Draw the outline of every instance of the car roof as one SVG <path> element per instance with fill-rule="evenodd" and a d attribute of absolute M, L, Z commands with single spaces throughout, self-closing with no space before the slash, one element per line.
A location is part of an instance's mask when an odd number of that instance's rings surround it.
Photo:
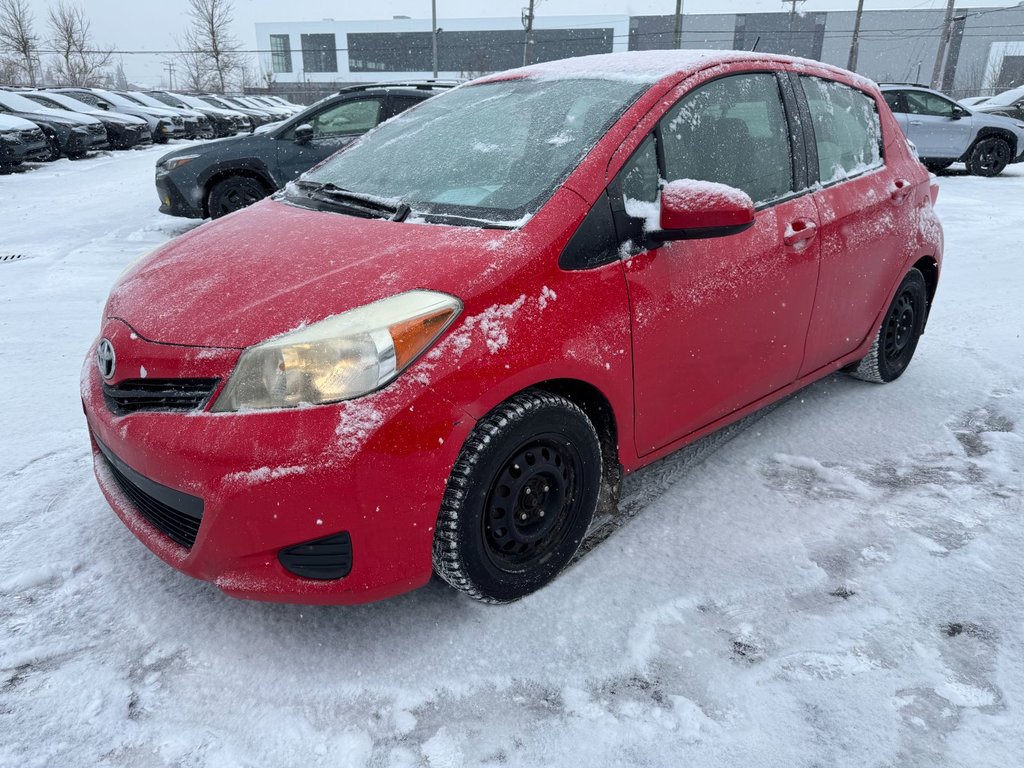
<path fill-rule="evenodd" d="M 844 69 L 818 61 L 797 57 L 760 52 L 732 50 L 707 49 L 703 50 L 658 50 L 632 51 L 584 56 L 535 64 L 483 77 L 474 82 L 479 83 L 521 78 L 562 79 L 607 79 L 652 84 L 673 75 L 687 75 L 715 66 L 741 62 L 787 64 L 812 73 L 827 73 L 840 76 L 868 89 L 875 88 L 873 81 Z"/>

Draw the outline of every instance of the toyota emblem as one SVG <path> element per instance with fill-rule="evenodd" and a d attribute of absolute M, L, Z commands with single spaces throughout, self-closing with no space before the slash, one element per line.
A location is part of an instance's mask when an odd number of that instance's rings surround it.
<path fill-rule="evenodd" d="M 116 357 L 113 345 L 108 339 L 105 338 L 100 341 L 97 352 L 97 360 L 99 371 L 104 379 L 109 379 L 113 377 L 116 364 Z"/>

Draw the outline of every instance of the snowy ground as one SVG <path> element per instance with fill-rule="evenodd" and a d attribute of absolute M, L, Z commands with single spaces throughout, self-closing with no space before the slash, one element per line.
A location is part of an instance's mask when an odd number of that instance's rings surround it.
<path fill-rule="evenodd" d="M 604 766 L 1018 766 L 1024 749 L 1024 258 L 1024 166 L 991 180 L 955 175 L 942 178 L 939 205 L 947 236 L 947 262 L 930 327 L 906 376 L 882 388 L 838 376 L 823 381 L 721 440 L 662 462 L 627 481 L 625 508 L 635 516 L 550 587 L 508 608 L 480 606 L 436 584 L 387 603 L 357 608 L 314 608 L 239 602 L 171 570 L 146 550 L 111 513 L 93 480 L 77 376 L 109 286 L 130 259 L 196 224 L 159 215 L 151 178 L 157 148 L 0 176 L 0 256 L 24 254 L 0 268 L 0 766 L 35 766 Z"/>

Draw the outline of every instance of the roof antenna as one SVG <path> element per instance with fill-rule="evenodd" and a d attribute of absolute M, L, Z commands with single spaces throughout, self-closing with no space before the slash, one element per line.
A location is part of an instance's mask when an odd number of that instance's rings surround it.
<path fill-rule="evenodd" d="M 759 43 L 760 39 L 760 35 L 758 35 L 753 44 L 750 50 L 751 52 L 755 52 Z"/>

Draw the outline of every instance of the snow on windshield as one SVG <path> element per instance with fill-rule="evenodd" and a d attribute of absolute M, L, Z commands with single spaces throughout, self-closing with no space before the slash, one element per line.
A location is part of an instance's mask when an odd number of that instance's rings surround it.
<path fill-rule="evenodd" d="M 384 198 L 400 198 L 418 213 L 464 215 L 516 221 L 536 210 L 644 88 L 633 83 L 598 79 L 546 81 L 519 78 L 463 87 L 427 101 L 365 136 L 362 141 L 310 173 L 305 178 Z"/>

